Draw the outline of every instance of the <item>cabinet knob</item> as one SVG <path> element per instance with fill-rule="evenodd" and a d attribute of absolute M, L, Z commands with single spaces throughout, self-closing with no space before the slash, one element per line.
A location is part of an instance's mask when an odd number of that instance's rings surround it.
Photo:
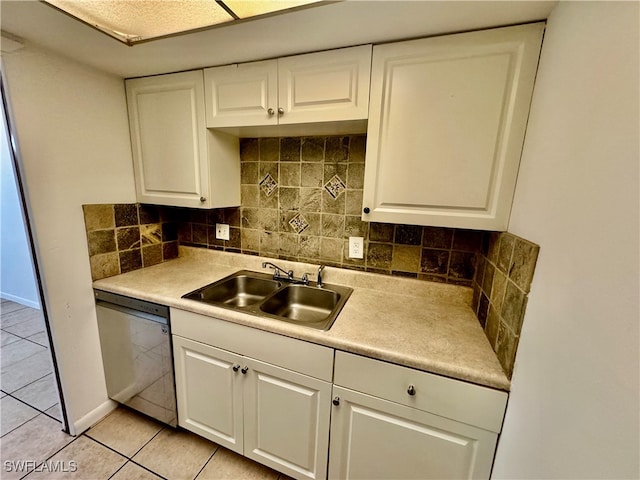
<path fill-rule="evenodd" d="M 333 405 L 338 406 L 340 404 L 340 400 L 338 396 L 336 396 L 332 401 Z"/>
<path fill-rule="evenodd" d="M 232 367 L 232 368 L 234 372 L 238 372 L 239 368 L 240 370 L 240 366 L 241 365 L 237 364 Z"/>
<path fill-rule="evenodd" d="M 416 393 L 416 391 L 414 385 L 409 385 L 407 392 L 410 396 L 414 396 Z"/>
<path fill-rule="evenodd" d="M 206 197 L 202 196 L 201 196 L 199 200 L 203 203 L 206 202 Z"/>
<path fill-rule="evenodd" d="M 278 109 L 278 113 L 279 115 L 283 115 L 285 112 L 283 107 L 279 107 Z"/>
<path fill-rule="evenodd" d="M 247 374 L 247 373 L 249 369 L 250 368 L 246 366 L 242 368 L 241 371 L 242 374 Z"/>
<path fill-rule="evenodd" d="M 363 211 L 365 214 L 369 214 L 370 213 L 370 209 L 369 207 L 365 207 L 363 210 Z"/>
<path fill-rule="evenodd" d="M 267 111 L 267 112 L 269 116 L 273 116 L 275 113 L 275 112 L 273 108 L 269 108 Z"/>

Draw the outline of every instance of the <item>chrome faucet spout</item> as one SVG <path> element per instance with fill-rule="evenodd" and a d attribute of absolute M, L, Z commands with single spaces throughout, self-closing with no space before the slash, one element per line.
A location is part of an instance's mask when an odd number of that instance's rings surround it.
<path fill-rule="evenodd" d="M 323 286 L 322 273 L 325 267 L 325 265 L 320 265 L 318 269 L 317 276 L 317 287 L 322 288 Z"/>

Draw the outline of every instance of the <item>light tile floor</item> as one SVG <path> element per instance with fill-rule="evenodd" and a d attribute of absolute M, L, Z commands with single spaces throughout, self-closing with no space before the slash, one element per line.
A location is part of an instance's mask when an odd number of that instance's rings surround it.
<path fill-rule="evenodd" d="M 188 432 L 164 426 L 156 421 L 125 408 L 118 408 L 83 434 L 75 438 L 64 433 L 61 429 L 59 408 L 52 394 L 57 395 L 51 371 L 43 369 L 48 348 L 41 343 L 43 330 L 37 330 L 36 321 L 37 315 L 26 307 L 2 300 L 0 330 L 2 334 L 0 353 L 2 360 L 1 379 L 2 395 L 1 401 L 0 475 L 2 479 L 18 479 L 145 480 L 149 479 L 248 480 L 291 480 L 286 476 Z M 21 375 L 15 372 L 26 365 L 28 373 Z M 19 325 L 18 316 L 26 320 L 25 325 Z"/>

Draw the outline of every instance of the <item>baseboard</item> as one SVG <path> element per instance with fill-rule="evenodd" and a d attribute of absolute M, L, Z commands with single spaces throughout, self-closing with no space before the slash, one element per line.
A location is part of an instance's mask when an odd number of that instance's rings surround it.
<path fill-rule="evenodd" d="M 31 300 L 20 297 L 4 292 L 0 292 L 0 298 L 24 305 L 28 307 L 34 308 L 40 310 L 40 303 L 36 301 Z"/>
<path fill-rule="evenodd" d="M 70 433 L 75 436 L 82 434 L 84 432 L 107 415 L 117 408 L 119 404 L 109 399 L 99 406 L 85 415 L 70 426 L 72 431 Z"/>

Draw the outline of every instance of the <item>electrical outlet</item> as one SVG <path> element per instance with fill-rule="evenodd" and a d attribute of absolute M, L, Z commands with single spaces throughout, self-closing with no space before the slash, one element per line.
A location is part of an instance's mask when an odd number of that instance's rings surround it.
<path fill-rule="evenodd" d="M 216 239 L 229 240 L 229 225 L 227 224 L 216 224 Z"/>
<path fill-rule="evenodd" d="M 363 237 L 349 237 L 349 258 L 362 259 L 363 257 L 363 251 L 364 241 Z"/>

